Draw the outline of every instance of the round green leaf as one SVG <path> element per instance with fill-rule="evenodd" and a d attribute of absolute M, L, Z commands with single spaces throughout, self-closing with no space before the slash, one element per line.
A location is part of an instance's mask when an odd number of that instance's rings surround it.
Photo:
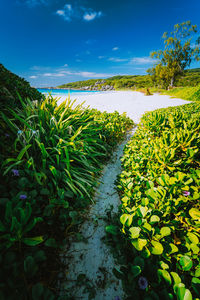
<path fill-rule="evenodd" d="M 198 209 L 194 208 L 193 208 L 189 210 L 189 213 L 191 217 L 195 220 L 200 220 L 200 211 Z"/>
<path fill-rule="evenodd" d="M 171 277 L 168 271 L 160 269 L 158 269 L 158 271 L 159 283 L 160 283 L 162 279 L 169 285 L 171 285 L 172 282 Z"/>
<path fill-rule="evenodd" d="M 159 255 L 163 253 L 163 248 L 162 244 L 156 241 L 152 240 L 151 243 L 152 244 L 151 253 L 155 255 Z"/>
<path fill-rule="evenodd" d="M 136 239 L 134 238 L 138 238 L 141 230 L 139 227 L 131 227 L 129 230 L 131 234 L 131 238 Z"/>
<path fill-rule="evenodd" d="M 139 238 L 136 240 L 132 241 L 132 245 L 139 251 L 143 251 L 141 250 L 146 246 L 147 242 L 147 241 L 148 240 Z"/>
<path fill-rule="evenodd" d="M 192 261 L 189 256 L 182 256 L 180 260 L 179 261 L 180 266 L 181 266 L 184 271 L 188 271 L 192 268 L 193 264 Z"/>
<path fill-rule="evenodd" d="M 174 254 L 172 253 L 178 252 L 178 247 L 175 245 L 171 243 L 168 245 L 170 245 L 171 251 L 170 250 L 169 254 Z"/>
<path fill-rule="evenodd" d="M 160 234 L 163 236 L 161 237 L 167 236 L 171 234 L 171 229 L 168 227 L 162 227 L 160 231 Z"/>
<path fill-rule="evenodd" d="M 187 235 L 187 236 L 191 242 L 191 243 L 198 244 L 199 244 L 199 238 L 193 233 L 189 232 Z"/>
<path fill-rule="evenodd" d="M 152 215 L 150 219 L 150 223 L 155 223 L 160 221 L 160 220 L 159 216 L 155 215 Z"/>
<path fill-rule="evenodd" d="M 171 275 L 174 281 L 174 284 L 178 284 L 181 283 L 181 279 L 178 274 L 174 272 L 170 272 Z"/>
<path fill-rule="evenodd" d="M 123 214 L 120 218 L 120 222 L 124 225 L 127 219 L 128 219 L 128 215 L 127 214 Z"/>

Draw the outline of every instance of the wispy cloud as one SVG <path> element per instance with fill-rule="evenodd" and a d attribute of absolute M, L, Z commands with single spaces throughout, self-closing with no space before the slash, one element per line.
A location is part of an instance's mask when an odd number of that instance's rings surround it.
<path fill-rule="evenodd" d="M 36 79 L 38 77 L 34 75 L 30 76 L 29 77 L 29 78 L 34 79 Z"/>
<path fill-rule="evenodd" d="M 86 71 L 74 71 L 68 70 L 70 71 L 62 71 L 62 73 L 60 74 L 73 75 L 80 76 L 86 78 L 86 77 L 89 78 L 87 77 L 91 78 L 95 78 L 108 77 L 114 75 L 112 74 L 102 73 L 98 73 Z"/>
<path fill-rule="evenodd" d="M 156 63 L 157 61 L 157 60 L 150 57 L 145 57 L 145 56 L 143 57 L 134 57 L 130 59 L 130 64 L 140 64 L 140 65 Z"/>
<path fill-rule="evenodd" d="M 116 51 L 119 50 L 119 47 L 114 47 L 113 46 L 112 51 Z"/>
<path fill-rule="evenodd" d="M 129 60 L 125 58 L 111 57 L 107 59 L 110 61 L 117 62 L 126 62 Z"/>
<path fill-rule="evenodd" d="M 63 73 L 46 73 L 42 74 L 44 77 L 63 77 L 66 75 Z"/>
<path fill-rule="evenodd" d="M 106 57 L 104 56 L 98 56 L 98 59 L 102 59 Z"/>
<path fill-rule="evenodd" d="M 100 18 L 102 16 L 102 12 L 101 11 L 97 12 L 90 10 L 92 11 L 85 12 L 84 16 L 83 14 L 83 19 L 86 21 L 91 21 L 95 19 L 96 18 Z"/>
<path fill-rule="evenodd" d="M 94 19 L 102 17 L 103 13 L 100 11 L 95 11 L 91 8 L 81 7 L 77 6 L 76 4 L 72 6 L 72 4 L 66 4 L 62 9 L 58 9 L 56 12 L 56 14 L 63 18 L 66 21 L 70 22 L 74 19 L 82 19 L 87 22 L 93 21 Z M 90 42 L 90 40 L 88 40 L 88 45 Z"/>
<path fill-rule="evenodd" d="M 71 21 L 74 14 L 74 10 L 72 9 L 72 5 L 70 4 L 66 4 L 63 9 L 59 10 L 56 11 L 56 14 L 64 18 L 64 20 L 69 22 Z"/>

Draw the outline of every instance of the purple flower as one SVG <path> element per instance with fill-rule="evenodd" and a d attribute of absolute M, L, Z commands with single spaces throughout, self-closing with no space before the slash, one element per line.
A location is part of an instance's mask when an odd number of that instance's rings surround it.
<path fill-rule="evenodd" d="M 116 296 L 114 300 L 121 300 L 119 296 Z"/>
<path fill-rule="evenodd" d="M 23 200 L 24 200 L 28 197 L 24 194 L 22 194 L 21 196 L 20 194 L 20 199 Z"/>
<path fill-rule="evenodd" d="M 189 196 L 190 194 L 190 192 L 188 191 L 183 191 L 183 196 Z"/>
<path fill-rule="evenodd" d="M 143 290 L 145 290 L 148 286 L 148 282 L 146 278 L 144 277 L 140 277 L 138 281 L 139 288 Z"/>
<path fill-rule="evenodd" d="M 16 169 L 12 169 L 12 172 L 14 176 L 19 176 L 19 171 Z"/>
<path fill-rule="evenodd" d="M 5 137 L 9 137 L 10 135 L 7 133 L 5 133 Z"/>

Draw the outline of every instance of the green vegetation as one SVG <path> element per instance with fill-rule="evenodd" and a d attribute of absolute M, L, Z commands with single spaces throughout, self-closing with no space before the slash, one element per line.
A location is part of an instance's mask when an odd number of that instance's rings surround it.
<path fill-rule="evenodd" d="M 195 87 L 185 87 L 175 88 L 168 91 L 165 91 L 164 93 L 173 97 L 185 99 L 185 100 L 200 101 L 200 85 L 199 85 Z"/>
<path fill-rule="evenodd" d="M 2 110 L 2 107 L 10 106 L 15 107 L 20 106 L 20 103 L 18 95 L 19 93 L 23 99 L 28 98 L 32 100 L 40 100 L 43 98 L 42 94 L 38 92 L 35 88 L 30 87 L 30 84 L 24 79 L 7 70 L 1 63 L 0 66 L 0 106 Z"/>
<path fill-rule="evenodd" d="M 37 300 L 41 299 L 48 300 L 59 299 L 58 282 L 59 275 L 62 271 L 61 258 L 62 250 L 69 245 L 69 237 L 80 238 L 78 227 L 82 222 L 88 206 L 91 202 L 101 169 L 109 157 L 113 148 L 123 137 L 127 129 L 133 126 L 133 121 L 117 112 L 113 113 L 101 113 L 95 110 L 84 109 L 80 104 L 73 108 L 74 103 L 68 100 L 57 106 L 57 101 L 49 97 L 42 102 L 18 99 L 22 108 L 13 109 L 8 106 L 0 114 L 0 135 L 1 151 L 0 160 L 1 164 L 0 183 L 1 194 L 0 199 L 0 259 L 1 263 L 0 276 L 0 299 L 4 300 L 27 299 Z M 69 299 L 66 293 L 65 299 Z"/>
<path fill-rule="evenodd" d="M 158 59 L 158 63 L 152 68 L 146 71 L 151 75 L 153 85 L 163 88 L 168 89 L 169 86 L 174 87 L 174 82 L 177 76 L 182 74 L 185 69 L 190 66 L 191 62 L 195 60 L 198 61 L 200 58 L 200 36 L 194 42 L 194 37 L 197 32 L 197 25 L 192 25 L 190 21 L 187 21 L 182 23 L 174 25 L 174 31 L 170 33 L 164 32 L 163 37 L 165 46 L 165 50 L 161 50 L 151 53 L 151 57 Z"/>
<path fill-rule="evenodd" d="M 148 113 L 143 116 L 136 132 L 130 142 L 126 145 L 122 161 L 123 169 L 118 182 L 118 187 L 122 203 L 119 216 L 105 229 L 108 233 L 107 242 L 114 245 L 113 252 L 121 267 L 113 270 L 114 274 L 122 280 L 124 290 L 128 294 L 127 299 L 173 299 L 184 300 L 199 299 L 200 291 L 200 250 L 199 245 L 200 233 L 199 229 L 200 223 L 200 208 L 199 204 L 200 194 L 200 157 L 199 153 L 200 143 L 200 104 L 196 102 L 184 106 L 161 109 Z"/>
<path fill-rule="evenodd" d="M 150 88 L 154 87 L 154 83 L 152 83 L 151 77 L 148 75 L 127 75 L 123 76 L 116 76 L 105 79 L 105 83 L 97 85 L 101 88 L 103 84 L 104 85 L 112 85 L 116 90 L 125 89 L 131 89 L 135 90 L 140 89 Z M 174 86 L 176 87 L 195 86 L 199 84 L 200 84 L 200 68 L 195 69 L 187 70 L 186 70 L 181 74 L 176 77 L 174 82 Z M 61 85 L 59 88 L 64 88 L 79 89 L 88 86 L 94 85 L 96 81 L 100 81 L 103 79 L 93 79 L 91 80 L 79 81 Z"/>

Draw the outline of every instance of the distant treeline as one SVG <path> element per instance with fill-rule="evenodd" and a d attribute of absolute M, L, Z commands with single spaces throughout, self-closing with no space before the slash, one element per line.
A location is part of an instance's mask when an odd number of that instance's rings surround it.
<path fill-rule="evenodd" d="M 139 89 L 144 88 L 153 87 L 153 84 L 150 76 L 148 75 L 126 75 L 124 76 L 114 76 L 106 79 L 103 81 L 105 82 L 98 85 L 98 86 L 100 90 L 103 85 L 111 85 L 116 89 Z M 184 71 L 183 75 L 178 76 L 175 81 L 174 84 L 175 87 L 196 86 L 200 84 L 200 68 L 195 68 L 197 69 L 192 69 Z M 96 82 L 101 81 L 101 79 L 92 79 L 88 80 L 73 82 L 65 84 L 59 86 L 59 88 L 72 88 L 77 89 L 82 88 L 88 86 L 94 86 Z"/>

